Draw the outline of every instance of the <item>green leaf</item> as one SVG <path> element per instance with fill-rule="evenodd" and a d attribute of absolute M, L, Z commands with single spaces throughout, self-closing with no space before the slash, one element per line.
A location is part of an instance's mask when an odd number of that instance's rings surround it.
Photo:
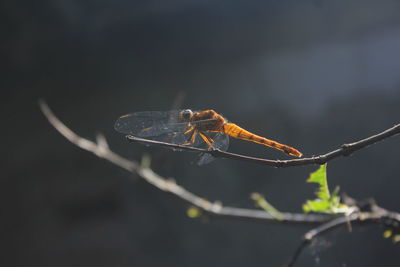
<path fill-rule="evenodd" d="M 318 183 L 319 185 L 318 191 L 316 193 L 317 197 L 322 200 L 328 200 L 330 197 L 330 193 L 328 187 L 326 171 L 326 164 L 322 164 L 318 170 L 310 174 L 310 176 L 307 181 L 309 183 Z"/>
<path fill-rule="evenodd" d="M 320 166 L 318 170 L 310 174 L 309 178 L 307 180 L 308 183 L 316 183 L 319 185 L 318 189 L 315 194 L 316 194 L 317 198 L 313 200 L 307 200 L 303 205 L 303 211 L 307 213 L 308 212 L 333 213 L 345 213 L 350 211 L 350 207 L 349 207 L 344 204 L 340 203 L 339 191 L 339 187 L 336 187 L 332 194 L 329 190 L 327 179 L 326 168 L 326 164 Z"/>
<path fill-rule="evenodd" d="M 306 212 L 324 212 L 328 210 L 329 210 L 330 207 L 329 202 L 325 201 L 322 201 L 318 199 L 314 200 L 307 200 L 305 204 L 303 204 L 303 210 Z"/>

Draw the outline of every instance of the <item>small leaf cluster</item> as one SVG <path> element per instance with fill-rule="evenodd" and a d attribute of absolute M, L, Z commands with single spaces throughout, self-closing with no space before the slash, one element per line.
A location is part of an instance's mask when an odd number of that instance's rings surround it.
<path fill-rule="evenodd" d="M 341 213 L 345 213 L 349 211 L 349 207 L 341 202 L 340 204 L 339 187 L 336 187 L 334 191 L 330 192 L 329 190 L 327 178 L 326 164 L 322 164 L 316 172 L 312 172 L 307 180 L 308 183 L 317 183 L 319 186 L 315 194 L 316 194 L 317 198 L 313 200 L 307 200 L 303 205 L 303 211 L 307 213 L 309 212 L 326 213 L 330 214 Z"/>

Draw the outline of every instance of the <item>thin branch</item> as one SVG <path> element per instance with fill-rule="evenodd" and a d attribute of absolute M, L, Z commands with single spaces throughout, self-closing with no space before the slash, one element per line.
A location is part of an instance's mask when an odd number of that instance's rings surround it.
<path fill-rule="evenodd" d="M 325 223 L 323 223 L 317 227 L 307 232 L 303 237 L 302 241 L 292 256 L 289 262 L 285 267 L 293 267 L 297 261 L 299 257 L 305 248 L 317 237 L 328 232 L 340 227 L 355 224 L 359 225 L 371 223 L 380 224 L 393 229 L 399 230 L 400 214 L 398 213 L 389 211 L 378 206 L 374 204 L 369 212 L 355 212 L 347 216 L 343 216 L 335 218 Z"/>
<path fill-rule="evenodd" d="M 382 132 L 364 139 L 352 143 L 344 144 L 339 148 L 321 155 L 298 159 L 286 160 L 273 160 L 253 157 L 229 152 L 218 150 L 220 149 L 211 149 L 211 150 L 194 147 L 163 142 L 159 141 L 146 139 L 130 135 L 126 136 L 129 141 L 153 144 L 165 147 L 196 152 L 207 153 L 217 158 L 225 158 L 255 163 L 282 168 L 287 167 L 309 165 L 316 164 L 320 165 L 339 157 L 344 156 L 348 156 L 355 152 L 368 146 L 400 133 L 400 124 L 398 124 Z"/>
<path fill-rule="evenodd" d="M 287 267 L 293 267 L 297 261 L 299 257 L 305 248 L 311 243 L 313 239 L 322 234 L 337 227 L 356 221 L 358 218 L 357 213 L 355 213 L 348 216 L 339 217 L 337 218 L 322 224 L 319 226 L 309 231 L 304 235 L 303 240 L 298 247 L 287 265 Z"/>

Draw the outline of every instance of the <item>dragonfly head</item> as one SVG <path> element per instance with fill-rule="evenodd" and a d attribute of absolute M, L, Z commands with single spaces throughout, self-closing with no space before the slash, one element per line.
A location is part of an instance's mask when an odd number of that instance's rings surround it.
<path fill-rule="evenodd" d="M 193 116 L 193 111 L 189 109 L 184 109 L 186 110 L 182 110 L 179 115 L 179 119 L 182 121 L 189 121 Z"/>

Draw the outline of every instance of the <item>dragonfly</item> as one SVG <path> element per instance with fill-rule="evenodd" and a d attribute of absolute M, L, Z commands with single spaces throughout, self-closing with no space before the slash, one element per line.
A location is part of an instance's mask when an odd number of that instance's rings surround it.
<path fill-rule="evenodd" d="M 218 149 L 224 151 L 228 149 L 230 137 L 255 143 L 279 150 L 291 156 L 297 157 L 301 157 L 303 153 L 292 147 L 263 137 L 252 133 L 229 121 L 220 114 L 213 110 L 192 111 L 191 109 L 182 109 L 184 110 L 164 111 L 151 111 L 137 112 L 124 115 L 118 118 L 114 126 L 115 130 L 123 134 L 136 136 L 141 138 L 188 146 L 199 147 L 204 147 L 208 149 Z M 203 153 L 198 161 L 199 165 L 205 164 L 213 160 L 213 157 L 207 153 Z"/>

